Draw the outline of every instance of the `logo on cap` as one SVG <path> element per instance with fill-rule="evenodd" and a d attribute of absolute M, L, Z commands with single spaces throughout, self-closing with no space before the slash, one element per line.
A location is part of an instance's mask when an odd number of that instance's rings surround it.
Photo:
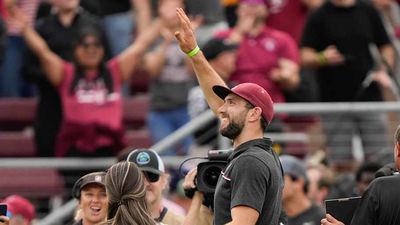
<path fill-rule="evenodd" d="M 137 156 L 136 159 L 137 164 L 142 165 L 148 164 L 150 161 L 150 155 L 148 153 L 144 152 L 140 152 Z"/>
<path fill-rule="evenodd" d="M 101 182 L 102 180 L 101 176 L 97 175 L 96 175 L 94 179 L 96 182 Z"/>

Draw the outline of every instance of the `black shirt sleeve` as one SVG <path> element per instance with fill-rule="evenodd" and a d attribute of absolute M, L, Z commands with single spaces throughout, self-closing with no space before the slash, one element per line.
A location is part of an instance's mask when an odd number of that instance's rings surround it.
<path fill-rule="evenodd" d="M 355 212 L 352 220 L 351 225 L 372 225 L 376 224 L 377 214 L 376 216 L 379 206 L 378 196 L 379 192 L 376 190 L 376 186 L 375 183 L 372 183 L 363 195 L 358 207 Z"/>
<path fill-rule="evenodd" d="M 387 32 L 383 24 L 382 19 L 378 12 L 373 6 L 369 6 L 369 8 L 370 20 L 371 20 L 374 32 L 373 34 L 374 42 L 378 47 L 380 47 L 387 44 L 390 44 L 391 42 Z"/>
<path fill-rule="evenodd" d="M 307 47 L 312 48 L 318 51 L 322 51 L 324 47 L 322 41 L 323 40 L 322 35 L 322 30 L 323 26 L 322 22 L 323 20 L 322 16 L 323 16 L 320 12 L 316 11 L 309 16 L 304 28 L 302 37 L 301 42 L 301 47 Z"/>
<path fill-rule="evenodd" d="M 31 49 L 27 48 L 26 54 L 25 54 L 22 68 L 24 81 L 25 80 L 29 82 L 38 82 L 44 79 L 47 79 L 46 76 L 41 68 L 41 64 L 38 58 L 33 52 Z M 46 19 L 41 19 L 37 21 L 35 25 L 35 29 L 40 36 L 45 40 L 46 44 L 48 44 L 46 37 L 44 37 L 45 30 L 46 24 L 44 21 Z"/>
<path fill-rule="evenodd" d="M 250 207 L 256 210 L 261 214 L 263 204 L 267 190 L 268 186 L 268 181 L 270 176 L 270 172 L 267 167 L 262 161 L 257 158 L 253 156 L 241 156 L 237 161 L 232 169 L 231 176 L 231 184 L 232 188 L 231 197 L 231 208 L 241 205 Z"/>

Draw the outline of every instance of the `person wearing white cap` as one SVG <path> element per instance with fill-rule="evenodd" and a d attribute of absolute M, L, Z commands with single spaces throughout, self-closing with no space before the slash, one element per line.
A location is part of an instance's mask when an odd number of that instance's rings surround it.
<path fill-rule="evenodd" d="M 106 193 L 105 184 L 105 172 L 93 172 L 95 173 L 90 173 L 82 177 L 76 181 L 72 190 L 72 194 L 74 198 L 78 199 L 79 203 L 79 207 L 81 219 L 77 221 L 74 225 L 94 225 L 105 221 L 107 216 L 108 208 L 108 198 Z"/>

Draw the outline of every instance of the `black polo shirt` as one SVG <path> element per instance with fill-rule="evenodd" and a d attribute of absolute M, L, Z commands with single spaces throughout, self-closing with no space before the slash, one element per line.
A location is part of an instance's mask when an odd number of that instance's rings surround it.
<path fill-rule="evenodd" d="M 354 215 L 352 220 L 351 225 L 400 225 L 400 175 L 391 175 L 393 176 L 381 177 L 376 179 L 371 183 L 366 191 L 363 195 L 358 207 Z"/>
<path fill-rule="evenodd" d="M 229 159 L 228 165 L 221 173 L 216 188 L 214 204 L 214 225 L 226 224 L 232 220 L 231 213 L 232 208 L 238 206 L 245 206 L 250 207 L 258 211 L 260 215 L 257 221 L 256 225 L 267 224 L 278 224 L 279 216 L 281 212 L 281 200 L 283 185 L 283 173 L 278 156 L 274 152 L 271 147 L 272 143 L 270 139 L 265 138 L 263 139 L 257 139 L 246 142 L 237 147 Z"/>

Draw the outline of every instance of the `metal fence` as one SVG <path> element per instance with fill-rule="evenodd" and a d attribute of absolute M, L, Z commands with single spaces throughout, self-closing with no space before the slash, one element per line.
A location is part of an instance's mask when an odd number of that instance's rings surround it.
<path fill-rule="evenodd" d="M 399 102 L 364 102 L 362 103 L 297 103 L 275 104 L 275 113 L 280 114 L 293 115 L 312 116 L 331 115 L 333 114 L 345 116 L 349 114 L 370 113 L 392 113 L 389 123 L 392 129 L 398 125 L 398 120 L 397 116 L 400 111 L 400 106 Z M 64 170 L 81 168 L 82 169 L 103 169 L 109 167 L 115 162 L 115 158 L 97 158 L 95 159 L 69 158 L 4 158 L 0 160 L 0 168 L 4 169 L 21 168 L 33 169 L 44 168 L 64 169 Z M 153 146 L 151 148 L 159 153 L 172 146 L 188 135 L 191 134 L 204 124 L 216 118 L 211 111 L 207 111 L 195 119 Z M 59 207 L 42 219 L 37 222 L 38 225 L 48 225 L 57 224 L 65 218 L 70 216 L 73 212 L 76 206 L 76 201 L 72 200 Z M 281 133 L 267 133 L 266 136 L 277 142 L 290 142 L 309 143 L 314 137 L 306 132 L 291 132 L 286 130 Z M 186 158 L 182 157 L 163 157 L 164 162 L 170 166 L 177 167 Z M 229 140 L 223 139 L 219 146 L 230 147 Z M 324 136 L 321 129 L 313 135 L 317 135 Z M 388 136 L 392 135 L 391 131 Z"/>

